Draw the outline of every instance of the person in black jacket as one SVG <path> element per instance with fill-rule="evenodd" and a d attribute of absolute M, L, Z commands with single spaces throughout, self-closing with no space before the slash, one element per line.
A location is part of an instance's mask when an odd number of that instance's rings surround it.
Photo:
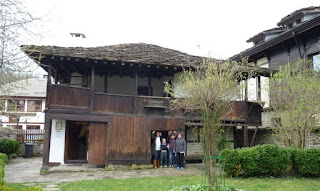
<path fill-rule="evenodd" d="M 161 168 L 166 167 L 167 167 L 167 157 L 168 149 L 168 145 L 165 138 L 162 139 L 161 148 L 161 153 L 160 166 Z"/>
<path fill-rule="evenodd" d="M 184 168 L 184 158 L 186 151 L 186 142 L 184 138 L 182 138 L 182 134 L 180 133 L 179 133 L 176 140 L 175 139 L 174 145 L 174 149 L 173 151 L 177 157 L 177 169 L 179 169 L 183 170 Z"/>

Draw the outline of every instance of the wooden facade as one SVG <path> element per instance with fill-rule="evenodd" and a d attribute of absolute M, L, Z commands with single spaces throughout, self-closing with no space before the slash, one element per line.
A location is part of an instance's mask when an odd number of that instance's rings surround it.
<path fill-rule="evenodd" d="M 110 164 L 136 163 L 151 163 L 151 131 L 173 131 L 186 132 L 186 122 L 199 119 L 184 116 L 182 111 L 168 111 L 170 97 L 161 97 L 163 90 L 155 89 L 164 87 L 152 85 L 151 78 L 158 81 L 164 77 L 172 81 L 175 74 L 182 71 L 182 65 L 170 63 L 170 56 L 165 60 L 166 64 L 160 63 L 156 64 L 150 59 L 146 62 L 138 62 L 119 60 L 98 59 L 94 57 L 81 57 L 65 55 L 58 51 L 54 54 L 45 52 L 27 52 L 31 58 L 36 58 L 41 54 L 43 58 L 41 63 L 48 72 L 48 79 L 55 78 L 55 84 L 48 80 L 46 113 L 46 121 L 45 126 L 46 130 L 43 162 L 44 166 L 60 164 L 50 159 L 50 150 L 53 149 L 52 145 L 53 131 L 56 131 L 57 127 L 54 121 L 61 120 L 66 122 L 65 138 L 63 142 L 65 149 L 62 163 L 71 162 L 77 157 L 91 164 L 102 166 Z M 231 127 L 240 124 L 244 126 L 251 124 L 261 124 L 261 108 L 259 104 L 238 101 L 232 104 L 230 111 L 226 111 L 222 123 Z M 109 88 L 104 88 L 103 92 L 98 92 L 95 86 L 99 76 L 104 76 L 104 81 L 111 76 L 116 76 L 118 80 L 127 76 L 130 94 L 109 93 Z M 80 73 L 85 81 L 83 87 L 76 87 L 71 84 L 73 72 Z M 146 95 L 139 95 L 138 88 L 140 77 L 147 77 Z M 82 151 L 84 146 L 73 147 L 69 145 L 78 137 L 82 137 L 82 141 L 86 140 L 87 154 Z M 80 123 L 85 122 L 78 130 L 70 130 L 71 126 L 70 123 Z M 199 57 L 190 57 L 195 60 L 202 61 Z M 88 130 L 87 136 L 83 136 L 83 132 Z M 158 96 L 153 96 L 153 92 L 158 92 Z M 172 51 L 166 49 L 158 52 Z M 187 62 L 182 59 L 180 63 Z M 164 60 L 160 56 L 158 60 Z M 105 87 L 111 84 L 105 83 Z"/>

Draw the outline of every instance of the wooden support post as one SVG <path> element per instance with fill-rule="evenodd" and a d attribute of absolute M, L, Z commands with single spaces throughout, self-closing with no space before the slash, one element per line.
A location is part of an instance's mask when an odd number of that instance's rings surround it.
<path fill-rule="evenodd" d="M 94 66 L 95 65 L 91 66 L 91 71 L 90 86 L 90 111 L 93 112 L 94 108 L 95 91 L 95 70 Z"/>
<path fill-rule="evenodd" d="M 55 76 L 55 84 L 57 84 L 59 79 L 59 65 L 56 65 Z"/>
<path fill-rule="evenodd" d="M 136 68 L 134 76 L 134 85 L 133 100 L 133 114 L 137 114 L 137 110 L 138 94 L 138 87 L 137 89 L 138 85 L 138 73 Z"/>
<path fill-rule="evenodd" d="M 248 147 L 249 145 L 248 130 L 248 128 L 249 127 L 245 126 L 243 128 L 243 138 L 244 142 L 243 143 L 243 147 Z"/>
<path fill-rule="evenodd" d="M 245 101 L 248 101 L 248 80 L 250 79 L 246 79 L 245 82 Z"/>
<path fill-rule="evenodd" d="M 45 130 L 44 145 L 43 152 L 43 162 L 42 166 L 48 166 L 49 164 L 49 157 L 50 149 L 51 133 L 51 126 L 52 120 L 47 118 L 45 118 L 45 122 L 44 126 Z"/>
<path fill-rule="evenodd" d="M 234 149 L 238 148 L 238 140 L 237 131 L 237 127 L 235 126 L 233 127 L 233 131 L 234 145 Z"/>
<path fill-rule="evenodd" d="M 51 75 L 52 69 L 50 64 L 48 67 L 47 83 L 47 85 L 46 96 L 47 94 L 46 99 L 46 109 L 48 109 L 50 105 L 51 91 Z"/>
<path fill-rule="evenodd" d="M 152 86 L 151 82 L 152 84 L 151 80 L 151 76 L 149 73 L 148 78 L 148 95 L 151 96 L 152 96 L 153 92 L 152 91 Z"/>
<path fill-rule="evenodd" d="M 261 78 L 262 77 L 258 76 L 256 78 L 256 84 L 257 96 L 257 100 L 261 100 Z"/>
<path fill-rule="evenodd" d="M 257 125 L 253 136 L 250 144 L 250 147 L 252 147 L 256 136 L 256 134 L 258 130 L 258 126 Z"/>

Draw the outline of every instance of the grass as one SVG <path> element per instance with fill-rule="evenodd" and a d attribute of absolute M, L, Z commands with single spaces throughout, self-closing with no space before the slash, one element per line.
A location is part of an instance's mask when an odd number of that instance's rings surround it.
<path fill-rule="evenodd" d="M 11 187 L 15 189 L 15 191 L 22 191 L 24 189 L 28 188 L 28 186 L 26 186 L 20 183 L 5 183 L 5 186 Z"/>
<path fill-rule="evenodd" d="M 135 190 L 144 191 L 142 190 L 162 191 L 166 191 L 178 186 L 193 185 L 199 184 L 202 180 L 202 176 L 181 176 L 177 177 L 153 177 L 141 178 L 119 179 L 95 180 L 81 181 L 66 183 L 61 184 L 60 187 L 62 190 L 67 191 L 98 190 L 111 190 L 115 191 L 130 190 L 134 191 Z M 294 191 L 298 190 L 311 191 L 320 191 L 320 179 L 304 178 L 236 178 L 226 178 L 226 185 L 229 187 L 234 187 L 244 189 L 248 191 Z"/>

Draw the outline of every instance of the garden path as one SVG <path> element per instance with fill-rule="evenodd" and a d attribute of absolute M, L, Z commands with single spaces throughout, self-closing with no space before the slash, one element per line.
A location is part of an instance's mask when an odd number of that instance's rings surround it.
<path fill-rule="evenodd" d="M 133 178 L 146 177 L 169 176 L 177 176 L 198 175 L 202 175 L 202 165 L 198 163 L 192 164 L 187 164 L 187 168 L 183 170 L 171 169 L 167 168 L 157 169 L 135 170 L 119 170 L 107 171 L 102 168 L 91 168 L 85 167 L 69 166 L 65 165 L 59 168 L 61 171 L 52 171 L 45 175 L 40 175 L 40 171 L 42 162 L 42 157 L 26 158 L 18 157 L 18 158 L 10 160 L 7 164 L 5 168 L 5 176 L 6 182 L 13 183 L 23 183 L 26 185 L 41 185 L 46 185 L 46 190 L 58 190 L 55 185 L 64 182 L 100 179 L 118 179 Z"/>

